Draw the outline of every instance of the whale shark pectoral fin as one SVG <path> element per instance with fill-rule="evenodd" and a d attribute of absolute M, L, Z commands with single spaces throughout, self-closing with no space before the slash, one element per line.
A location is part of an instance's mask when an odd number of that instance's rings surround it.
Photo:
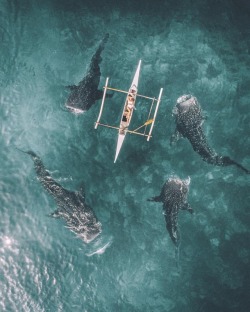
<path fill-rule="evenodd" d="M 201 126 L 202 126 L 204 122 L 208 119 L 208 116 L 204 115 L 201 117 L 200 127 Z"/>
<path fill-rule="evenodd" d="M 160 196 L 157 196 L 147 199 L 147 201 L 153 201 L 158 202 L 162 202 L 162 197 Z"/>
<path fill-rule="evenodd" d="M 83 182 L 78 189 L 77 191 L 74 191 L 74 194 L 79 201 L 81 203 L 85 204 L 85 186 Z"/>
<path fill-rule="evenodd" d="M 56 210 L 50 214 L 49 213 L 49 217 L 55 218 L 59 218 L 60 217 L 60 213 L 58 208 L 57 210 Z"/>
<path fill-rule="evenodd" d="M 115 93 L 106 93 L 106 97 L 108 98 L 112 98 L 114 94 Z"/>
<path fill-rule="evenodd" d="M 65 87 L 69 89 L 72 91 L 76 90 L 78 87 L 75 85 L 69 85 Z"/>
<path fill-rule="evenodd" d="M 96 93 L 95 97 L 96 99 L 97 100 L 102 99 L 103 95 L 103 91 L 101 90 L 97 90 Z"/>
<path fill-rule="evenodd" d="M 85 189 L 85 185 L 86 184 L 82 183 L 81 184 L 78 191 L 76 191 L 76 194 L 80 195 L 85 201 L 85 194 L 86 196 Z"/>
<path fill-rule="evenodd" d="M 170 144 L 171 146 L 175 144 L 176 144 L 177 141 L 181 138 L 182 138 L 182 135 L 176 128 L 175 131 L 172 135 L 170 139 Z"/>
<path fill-rule="evenodd" d="M 96 90 L 95 97 L 96 101 L 99 100 L 101 100 L 103 96 L 103 91 L 101 90 Z M 108 94 L 105 95 L 108 97 Z"/>
<path fill-rule="evenodd" d="M 193 210 L 189 203 L 185 203 L 182 207 L 181 209 L 184 210 L 186 210 L 192 214 L 195 212 Z"/>

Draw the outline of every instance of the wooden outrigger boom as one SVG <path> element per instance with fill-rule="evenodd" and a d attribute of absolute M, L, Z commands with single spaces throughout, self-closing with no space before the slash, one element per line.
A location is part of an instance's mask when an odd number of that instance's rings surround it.
<path fill-rule="evenodd" d="M 163 88 L 161 88 L 160 91 L 156 106 L 156 109 L 155 110 L 153 119 L 150 129 L 147 140 L 148 142 L 151 136 L 152 131 L 154 126 L 155 120 L 158 110 L 162 94 L 163 90 Z"/>
<path fill-rule="evenodd" d="M 135 73 L 130 89 L 126 91 L 110 87 L 108 87 L 109 78 L 107 78 L 105 83 L 102 101 L 99 114 L 96 122 L 95 123 L 95 130 L 99 126 L 105 127 L 118 130 L 118 137 L 116 150 L 114 162 L 116 162 L 118 156 L 124 141 L 125 137 L 127 133 L 140 135 L 146 137 L 148 142 L 152 136 L 152 132 L 157 114 L 162 95 L 163 89 L 161 87 L 158 99 L 138 94 L 137 94 L 140 71 L 141 64 L 141 60 L 140 60 Z M 101 116 L 103 111 L 106 94 L 107 90 L 114 91 L 122 93 L 127 94 L 120 122 L 119 127 L 106 124 L 100 122 Z M 138 127 L 134 130 L 129 130 L 128 128 L 130 124 L 135 106 L 137 96 L 145 99 L 152 100 L 152 102 L 147 121 L 142 125 Z M 154 111 L 153 119 L 151 116 L 152 109 L 155 103 L 156 101 L 156 106 Z M 146 134 L 146 127 L 151 124 L 148 134 Z M 144 128 L 144 133 L 138 132 L 139 129 Z"/>
<path fill-rule="evenodd" d="M 107 77 L 104 89 L 102 101 L 100 110 L 97 121 L 95 124 L 95 129 L 97 129 L 102 113 L 104 105 L 105 98 L 107 90 L 107 86 L 108 84 L 109 78 Z"/>

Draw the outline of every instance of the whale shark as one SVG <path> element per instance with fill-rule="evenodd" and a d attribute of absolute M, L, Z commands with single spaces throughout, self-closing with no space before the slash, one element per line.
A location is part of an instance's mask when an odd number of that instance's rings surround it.
<path fill-rule="evenodd" d="M 208 144 L 206 137 L 202 128 L 202 125 L 205 119 L 202 113 L 201 108 L 196 97 L 189 94 L 188 95 L 184 95 L 178 98 L 175 106 L 173 110 L 173 115 L 175 116 L 176 128 L 175 132 L 171 138 L 171 144 L 177 141 L 180 137 L 184 137 L 188 139 L 192 146 L 194 151 L 198 153 L 205 162 L 218 166 L 226 166 L 235 165 L 246 173 L 250 175 L 250 171 L 238 163 L 227 156 L 221 156 L 216 153 Z"/>
<path fill-rule="evenodd" d="M 186 210 L 191 213 L 193 213 L 193 210 L 190 205 L 187 201 L 188 192 L 189 190 L 190 178 L 182 180 L 178 177 L 170 177 L 164 184 L 161 191 L 160 195 L 148 199 L 148 201 L 160 202 L 163 203 L 163 214 L 165 219 L 166 227 L 172 241 L 178 250 L 180 242 L 180 235 L 178 227 L 178 214 L 180 210 Z"/>
<path fill-rule="evenodd" d="M 67 190 L 54 180 L 47 169 L 45 167 L 41 159 L 32 151 L 23 152 L 32 157 L 34 165 L 38 180 L 40 181 L 46 191 L 51 195 L 52 195 L 56 202 L 58 207 L 54 212 L 50 214 L 51 217 L 64 219 L 67 228 L 75 234 L 79 238 L 83 240 L 87 244 L 93 241 L 102 231 L 102 225 L 98 220 L 93 210 L 90 206 L 86 204 L 85 195 L 82 188 L 78 191 L 75 192 Z"/>
<path fill-rule="evenodd" d="M 103 94 L 103 91 L 97 89 L 99 85 L 101 73 L 99 64 L 101 63 L 102 59 L 101 54 L 109 38 L 109 34 L 107 33 L 102 40 L 97 49 L 95 53 L 92 57 L 86 76 L 80 81 L 78 85 L 73 85 L 67 86 L 71 91 L 65 105 L 72 113 L 80 114 L 90 109 L 93 104 L 98 100 L 102 98 Z M 113 94 L 106 94 L 107 97 L 112 97 Z"/>

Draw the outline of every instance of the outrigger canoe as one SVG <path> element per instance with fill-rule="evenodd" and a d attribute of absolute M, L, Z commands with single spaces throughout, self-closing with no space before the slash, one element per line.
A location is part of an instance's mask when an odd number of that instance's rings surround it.
<path fill-rule="evenodd" d="M 141 136 L 147 137 L 147 142 L 152 136 L 152 132 L 158 110 L 161 99 L 163 88 L 160 89 L 159 98 L 154 98 L 138 94 L 138 86 L 141 64 L 141 59 L 138 65 L 131 85 L 128 91 L 108 87 L 109 78 L 107 78 L 105 83 L 102 101 L 100 110 L 99 115 L 95 124 L 95 130 L 99 125 L 106 127 L 118 130 L 118 137 L 114 161 L 115 163 L 119 154 L 124 141 L 125 137 L 127 133 L 140 135 Z M 126 98 L 123 109 L 122 115 L 120 121 L 119 127 L 106 124 L 100 123 L 100 119 L 102 114 L 103 109 L 107 90 L 117 91 L 126 94 Z M 132 118 L 135 107 L 136 100 L 137 96 L 148 100 L 152 100 L 152 102 L 146 122 L 141 125 L 134 130 L 128 130 Z M 146 134 L 146 127 L 151 124 L 148 134 Z M 144 132 L 142 133 L 137 130 L 144 128 Z M 157 103 L 153 111 L 153 109 L 155 102 Z"/>
<path fill-rule="evenodd" d="M 130 88 L 127 95 L 120 123 L 118 138 L 114 163 L 116 162 L 118 156 L 125 138 L 130 123 L 132 118 L 133 112 L 135 108 L 136 97 L 138 89 L 139 76 L 140 74 L 141 60 L 140 60 L 136 71 Z"/>

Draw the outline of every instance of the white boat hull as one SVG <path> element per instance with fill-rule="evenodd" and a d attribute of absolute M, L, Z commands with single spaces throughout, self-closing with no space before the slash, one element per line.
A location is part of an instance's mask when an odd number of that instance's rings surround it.
<path fill-rule="evenodd" d="M 119 154 L 121 148 L 124 140 L 125 138 L 125 134 L 120 134 L 119 132 L 117 144 L 115 157 L 114 162 L 115 163 Z"/>

